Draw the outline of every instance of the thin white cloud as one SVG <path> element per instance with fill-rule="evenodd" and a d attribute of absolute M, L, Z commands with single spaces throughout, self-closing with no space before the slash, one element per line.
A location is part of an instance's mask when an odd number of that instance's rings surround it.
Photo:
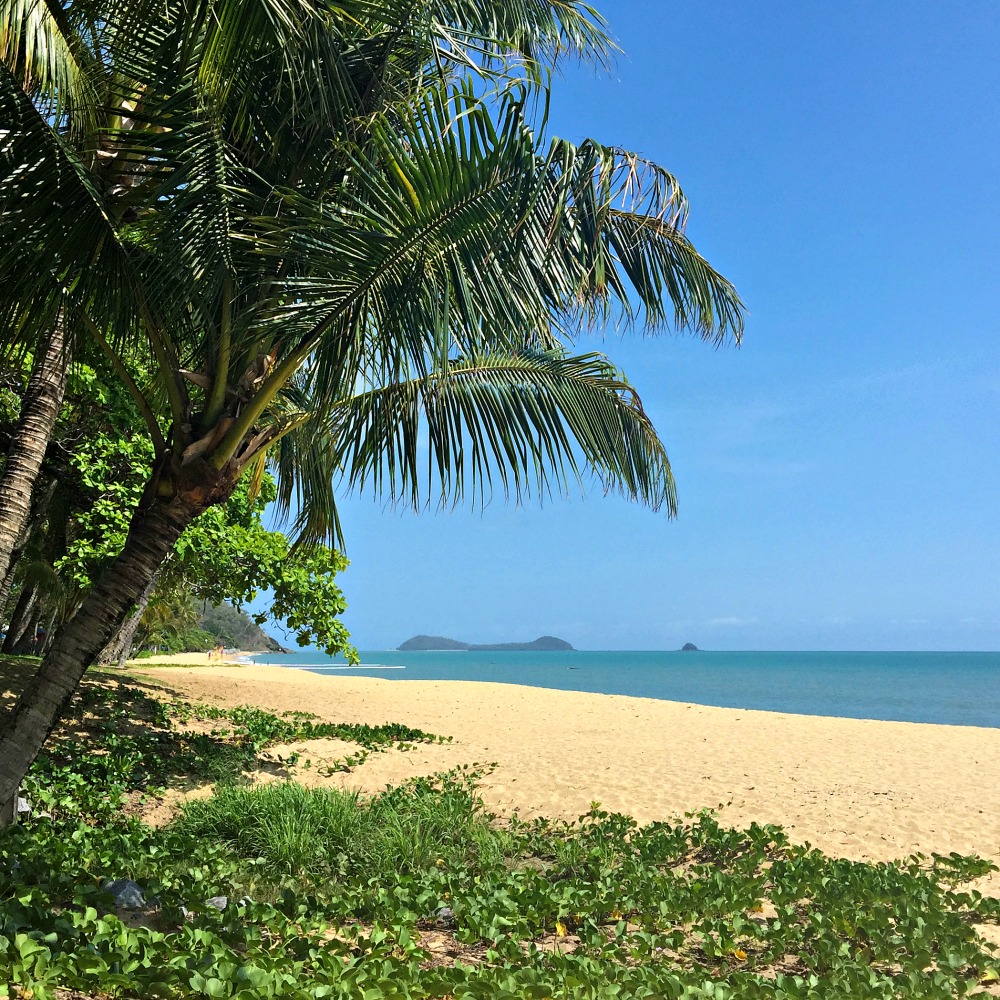
<path fill-rule="evenodd" d="M 944 370 L 954 366 L 951 362 L 938 361 L 920 362 L 901 367 L 887 369 L 877 372 L 853 374 L 839 379 L 833 385 L 840 392 L 870 392 L 874 390 L 886 390 L 901 387 L 907 387 L 927 381 L 939 380 Z"/>

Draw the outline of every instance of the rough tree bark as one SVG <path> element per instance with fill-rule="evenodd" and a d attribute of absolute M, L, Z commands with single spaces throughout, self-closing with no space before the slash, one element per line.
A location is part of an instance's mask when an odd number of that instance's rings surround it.
<path fill-rule="evenodd" d="M 134 517 L 123 550 L 91 590 L 72 619 L 60 629 L 49 650 L 0 729 L 0 814 L 17 792 L 18 787 L 38 753 L 65 710 L 85 672 L 124 621 L 186 527 L 204 510 L 231 497 L 238 475 L 234 468 L 218 471 L 197 460 L 192 467 L 155 471 L 150 484 L 151 497 L 144 498 Z"/>
<path fill-rule="evenodd" d="M 129 621 L 123 626 L 120 644 L 117 653 L 117 667 L 123 670 L 131 652 L 133 640 L 140 624 L 141 619 L 156 583 L 155 577 L 141 596 L 135 612 Z"/>
<path fill-rule="evenodd" d="M 0 486 L 0 581 L 5 581 L 10 568 L 11 558 L 31 511 L 31 496 L 59 411 L 65 390 L 69 361 L 64 318 L 60 312 L 47 345 L 39 343 L 26 391 L 23 398 L 18 423 L 13 434 Z"/>
<path fill-rule="evenodd" d="M 123 668 L 129 656 L 133 640 L 157 582 L 158 576 L 154 576 L 149 582 L 138 600 L 134 610 L 119 630 L 98 656 L 97 662 L 103 664 L 116 663 L 119 668 Z"/>
<path fill-rule="evenodd" d="M 37 591 L 35 587 L 25 585 L 11 614 L 6 635 L 0 648 L 0 652 L 10 654 L 14 653 L 32 620 Z"/>
<path fill-rule="evenodd" d="M 40 488 L 37 480 L 33 491 L 31 512 L 11 555 L 6 576 L 0 583 L 0 619 L 6 621 L 10 619 L 3 617 L 6 611 L 15 576 L 16 565 L 31 535 L 44 520 L 57 485 L 56 479 L 43 480 L 43 488 Z"/>

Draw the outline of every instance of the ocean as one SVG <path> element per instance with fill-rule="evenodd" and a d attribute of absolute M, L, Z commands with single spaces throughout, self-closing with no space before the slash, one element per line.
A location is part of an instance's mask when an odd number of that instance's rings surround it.
<path fill-rule="evenodd" d="M 1000 727 L 1000 652 L 662 652 L 586 651 L 531 653 L 362 651 L 362 669 L 354 669 L 313 649 L 285 655 L 263 654 L 253 657 L 257 662 L 310 670 L 334 678 L 341 675 L 378 676 L 393 680 L 478 680 L 587 692 L 645 697 L 725 707 L 839 717 L 993 727 Z"/>

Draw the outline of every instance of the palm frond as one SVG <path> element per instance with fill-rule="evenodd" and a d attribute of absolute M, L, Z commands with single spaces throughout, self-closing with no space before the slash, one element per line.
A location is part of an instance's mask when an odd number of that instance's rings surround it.
<path fill-rule="evenodd" d="M 6 62 L 0 68 L 0 264 L 5 343 L 27 343 L 33 303 L 49 318 L 61 300 L 85 312 L 105 348 L 150 371 L 156 384 L 140 383 L 155 423 L 174 428 L 162 451 L 239 470 L 270 447 L 286 512 L 296 509 L 306 541 L 339 532 L 332 480 L 420 507 L 437 491 L 444 499 L 547 496 L 593 474 L 602 486 L 673 514 L 676 500 L 667 457 L 634 391 L 602 355 L 568 356 L 562 346 L 583 326 L 641 323 L 651 330 L 674 327 L 717 342 L 740 339 L 744 308 L 731 284 L 702 258 L 686 235 L 688 202 L 672 174 L 628 152 L 593 141 L 546 140 L 532 106 L 561 52 L 611 55 L 602 20 L 578 0 L 248 0 L 129 0 L 80 0 L 72 5 L 95 34 L 87 49 L 106 62 L 106 115 L 97 144 L 77 145 Z"/>
<path fill-rule="evenodd" d="M 84 130 L 93 124 L 98 98 L 98 78 L 102 75 L 99 58 L 86 45 L 87 19 L 78 8 L 55 0 L 0 0 L 0 62 L 7 66 L 24 91 L 40 101 L 48 117 L 57 122 L 69 121 L 75 130 Z"/>
<path fill-rule="evenodd" d="M 665 450 L 634 389 L 602 354 L 570 356 L 558 352 L 524 352 L 514 355 L 495 355 L 453 360 L 447 370 L 349 395 L 302 429 L 301 435 L 289 435 L 275 446 L 274 460 L 283 512 L 298 511 L 295 529 L 312 542 L 339 531 L 327 478 L 334 475 L 350 487 L 419 509 L 436 496 L 446 505 L 468 498 L 475 507 L 497 494 L 516 501 L 562 493 L 593 475 L 605 492 L 616 492 L 672 516 L 676 514 L 675 485 Z"/>
<path fill-rule="evenodd" d="M 349 0 L 341 5 L 348 15 L 371 22 L 380 22 L 398 33 L 417 30 L 421 24 L 432 40 L 439 59 L 460 68 L 494 72 L 516 61 L 532 80 L 540 84 L 560 57 L 565 54 L 607 65 L 617 49 L 608 34 L 605 21 L 593 7 L 579 0 L 417 0 Z"/>
<path fill-rule="evenodd" d="M 594 325 L 642 316 L 650 329 L 672 324 L 717 341 L 741 336 L 743 308 L 733 286 L 700 256 L 683 232 L 688 203 L 673 176 L 624 152 L 589 141 L 577 147 L 560 139 L 542 156 L 519 101 L 507 100 L 493 113 L 464 86 L 449 93 L 434 89 L 390 125 L 375 125 L 369 152 L 353 156 L 343 185 L 321 203 L 286 191 L 281 214 L 245 234 L 257 253 L 280 259 L 287 270 L 286 292 L 259 321 L 279 327 L 288 356 L 303 361 L 315 349 L 322 396 L 337 397 L 344 370 L 362 370 L 375 384 L 401 371 L 425 373 L 432 361 L 494 349 L 514 351 L 528 345 L 550 349 L 580 321 Z"/>
<path fill-rule="evenodd" d="M 82 157 L 45 120 L 5 64 L 0 64 L 0 211 L 0 282 L 4 290 L 3 311 L 29 317 L 32 303 L 58 295 L 67 296 L 122 328 L 128 326 L 133 312 L 136 283 L 127 252 L 104 197 Z M 3 346 L 10 346 L 11 338 L 26 337 L 33 342 L 41 332 L 35 323 L 6 323 L 0 333 Z"/>

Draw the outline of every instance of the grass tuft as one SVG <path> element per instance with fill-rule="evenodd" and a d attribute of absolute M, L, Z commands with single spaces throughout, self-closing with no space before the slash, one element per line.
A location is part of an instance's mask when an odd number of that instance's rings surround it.
<path fill-rule="evenodd" d="M 223 787 L 210 799 L 186 803 L 175 828 L 180 835 L 214 841 L 228 846 L 240 860 L 256 860 L 262 874 L 276 878 L 291 876 L 310 882 L 333 878 L 385 882 L 404 874 L 441 867 L 491 869 L 515 854 L 515 838 L 491 821 L 469 783 L 450 778 L 439 780 L 420 779 L 369 798 L 347 790 L 306 788 L 287 780 L 254 787 Z"/>

